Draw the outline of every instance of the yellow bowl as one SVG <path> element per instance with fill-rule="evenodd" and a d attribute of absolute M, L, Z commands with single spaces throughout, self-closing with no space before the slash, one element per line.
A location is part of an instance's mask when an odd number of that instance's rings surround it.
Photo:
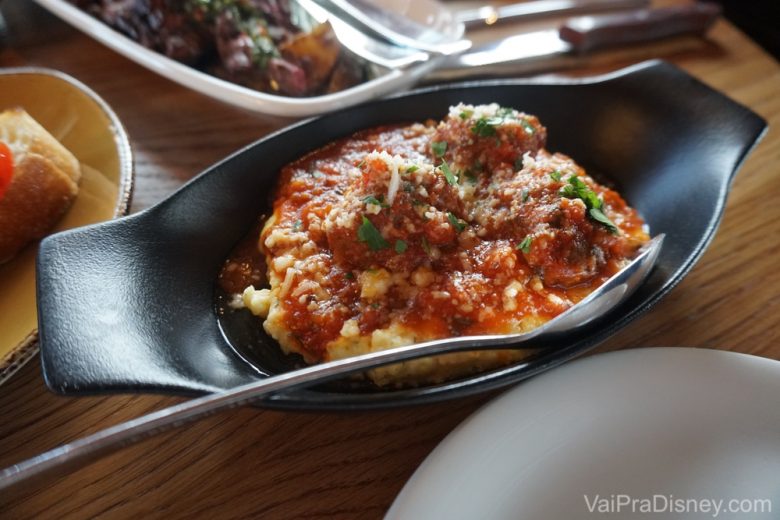
<path fill-rule="evenodd" d="M 133 182 L 133 160 L 128 138 L 118 118 L 106 103 L 87 87 L 72 77 L 56 71 L 37 68 L 10 68 L 0 70 L 0 111 L 13 107 L 22 107 L 76 156 L 82 165 L 83 174 L 79 194 L 71 208 L 51 232 L 60 231 L 115 218 L 126 214 L 130 204 Z M 36 243 L 28 246 L 14 259 L 0 266 L 0 385 L 37 353 L 37 321 L 35 275 L 35 262 L 37 247 Z"/>

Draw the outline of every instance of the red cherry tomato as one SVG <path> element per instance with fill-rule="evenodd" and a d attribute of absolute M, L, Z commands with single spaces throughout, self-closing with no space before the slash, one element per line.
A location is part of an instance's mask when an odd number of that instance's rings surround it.
<path fill-rule="evenodd" d="M 13 174 L 13 158 L 12 153 L 8 146 L 4 143 L 0 141 L 0 200 L 3 197 L 9 185 L 10 185 Z"/>

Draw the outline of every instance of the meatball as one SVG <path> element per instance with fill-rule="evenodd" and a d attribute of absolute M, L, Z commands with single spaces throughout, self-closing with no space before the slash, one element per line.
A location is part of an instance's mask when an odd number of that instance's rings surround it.
<path fill-rule="evenodd" d="M 430 164 L 416 164 L 397 156 L 391 156 L 385 152 L 372 152 L 361 162 L 361 176 L 352 183 L 341 201 L 333 207 L 327 217 L 325 228 L 329 245 L 337 262 L 354 268 L 367 269 L 380 266 L 396 271 L 408 272 L 420 265 L 430 261 L 434 248 L 454 246 L 460 233 L 465 226 L 463 219 L 464 209 L 456 186 L 449 183 L 439 169 Z"/>
<path fill-rule="evenodd" d="M 542 150 L 533 156 L 529 153 L 525 156 L 521 169 L 499 183 L 488 184 L 479 200 L 481 205 L 475 212 L 475 218 L 483 236 L 494 239 L 510 239 L 522 252 L 528 265 L 537 272 L 548 286 L 570 287 L 590 281 L 601 271 L 605 264 L 619 249 L 617 245 L 626 241 L 627 237 L 617 235 L 618 231 L 591 218 L 586 199 L 598 200 L 614 192 L 598 185 L 587 176 L 582 168 L 565 155 L 555 154 Z M 580 186 L 584 199 L 567 192 L 566 188 L 573 182 Z"/>
<path fill-rule="evenodd" d="M 496 104 L 477 106 L 466 105 L 462 104 L 451 108 L 448 117 L 439 124 L 432 139 L 432 156 L 440 156 L 458 170 L 472 174 L 476 174 L 518 164 L 526 152 L 535 153 L 546 144 L 546 130 L 536 117 L 512 109 L 502 108 Z"/>

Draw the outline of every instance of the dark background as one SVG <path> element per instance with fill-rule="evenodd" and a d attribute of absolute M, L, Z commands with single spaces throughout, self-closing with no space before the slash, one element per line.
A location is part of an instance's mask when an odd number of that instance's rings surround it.
<path fill-rule="evenodd" d="M 721 0 L 717 1 L 723 8 L 725 16 L 738 27 L 749 35 L 776 58 L 780 60 L 780 0 Z"/>

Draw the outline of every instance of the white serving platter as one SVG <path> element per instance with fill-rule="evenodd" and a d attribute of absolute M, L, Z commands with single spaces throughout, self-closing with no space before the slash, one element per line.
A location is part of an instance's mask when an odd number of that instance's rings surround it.
<path fill-rule="evenodd" d="M 390 70 L 382 69 L 375 78 L 353 87 L 334 93 L 312 97 L 296 98 L 265 93 L 223 80 L 166 57 L 135 42 L 88 14 L 64 0 L 34 0 L 39 4 L 67 23 L 129 59 L 181 85 L 221 101 L 256 112 L 278 116 L 299 117 L 315 115 L 362 103 L 395 92 L 407 89 L 436 66 L 436 60 L 431 60 L 401 69 Z"/>

